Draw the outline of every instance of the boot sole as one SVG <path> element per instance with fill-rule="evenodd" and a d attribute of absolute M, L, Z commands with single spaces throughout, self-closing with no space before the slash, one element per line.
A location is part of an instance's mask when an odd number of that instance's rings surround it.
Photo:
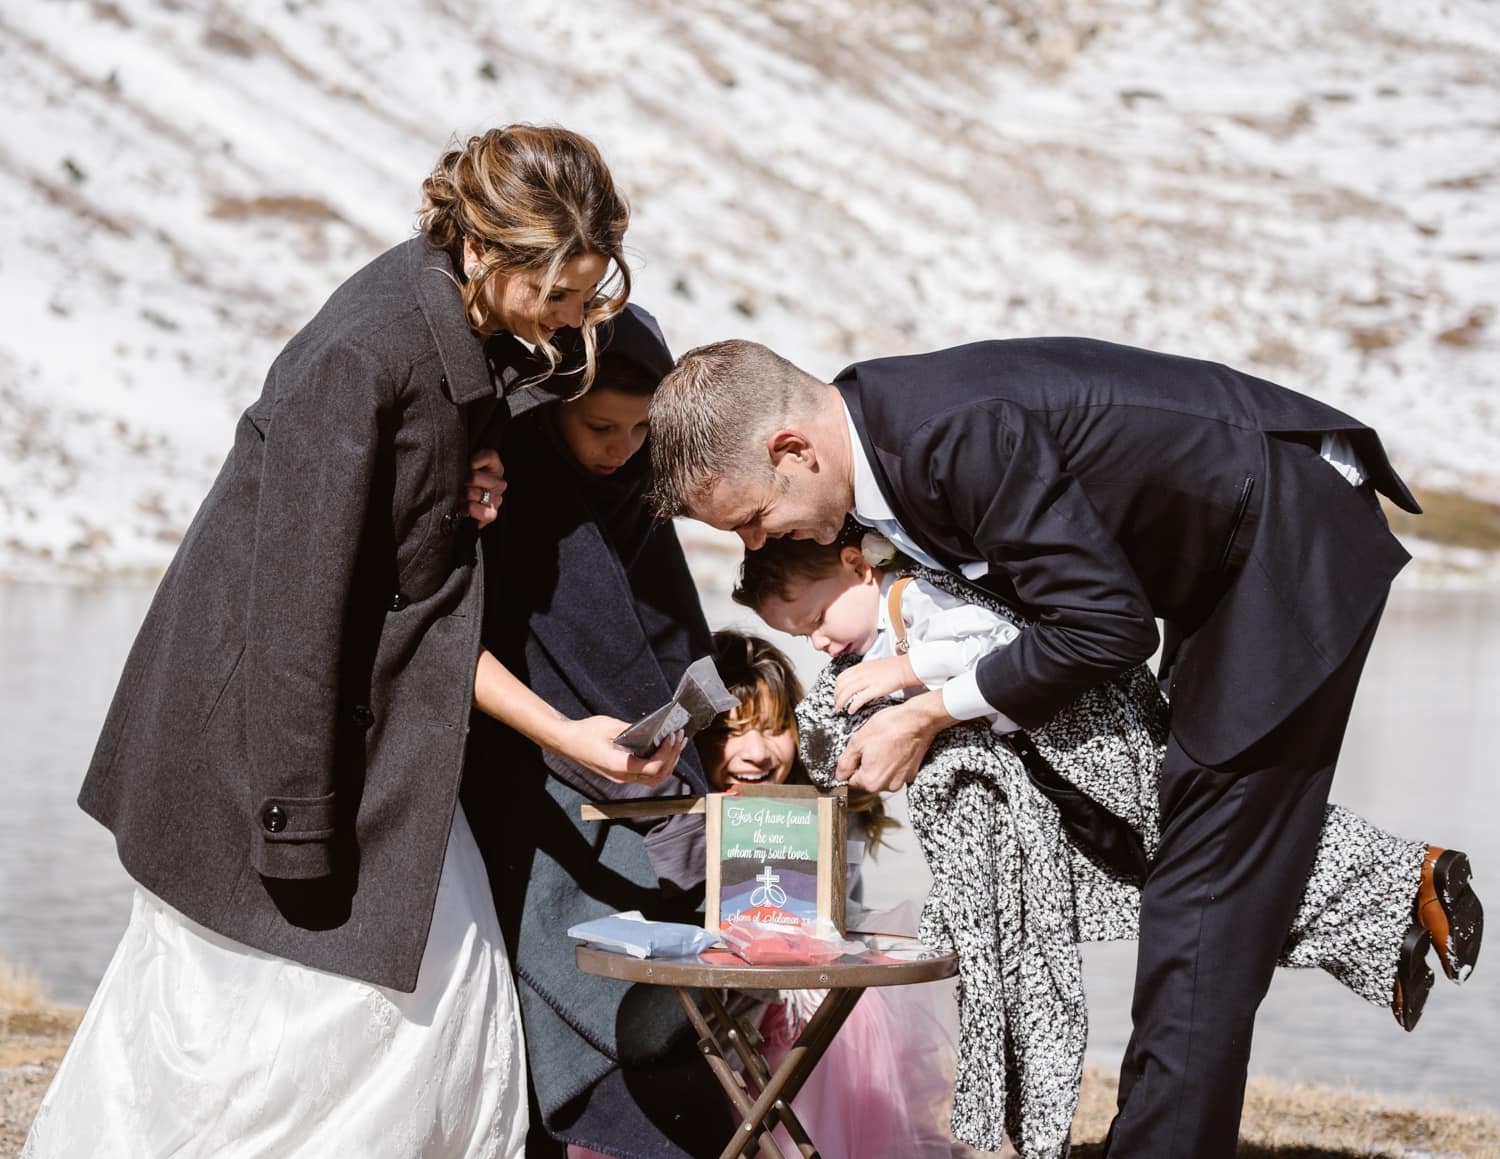
<path fill-rule="evenodd" d="M 1477 961 L 1483 938 L 1483 908 L 1471 885 L 1471 869 L 1467 856 L 1459 850 L 1447 850 L 1438 859 L 1433 870 L 1433 883 L 1440 904 L 1448 921 L 1448 944 L 1438 946 L 1438 958 L 1446 976 L 1452 981 L 1460 983 L 1467 980 Z"/>
<path fill-rule="evenodd" d="M 1428 996 L 1435 982 L 1435 976 L 1426 963 L 1426 957 L 1433 944 L 1428 930 L 1415 923 L 1405 935 L 1400 952 L 1393 1010 L 1399 1025 L 1408 1032 L 1412 1031 L 1420 1019 Z"/>

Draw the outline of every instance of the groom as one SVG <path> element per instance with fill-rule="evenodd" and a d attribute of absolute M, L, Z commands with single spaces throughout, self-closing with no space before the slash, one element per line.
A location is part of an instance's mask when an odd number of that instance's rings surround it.
<path fill-rule="evenodd" d="M 1358 678 L 1392 580 L 1409 557 L 1388 530 L 1375 491 L 1412 513 L 1420 511 L 1370 428 L 1320 402 L 1220 365 L 1078 338 L 987 341 L 936 353 L 855 363 L 826 385 L 757 343 L 730 340 L 688 352 L 658 389 L 650 412 L 652 456 L 660 509 L 737 532 L 751 549 L 778 535 L 832 542 L 848 514 L 882 532 L 916 560 L 963 574 L 1030 614 L 1036 625 L 962 677 L 879 713 L 853 736 L 839 768 L 858 788 L 892 791 L 911 781 L 936 733 L 956 722 L 999 711 L 1019 728 L 1038 726 L 1088 688 L 1151 657 L 1164 624 L 1161 677 L 1171 699 L 1171 735 L 1160 775 L 1161 841 L 1143 889 L 1133 1020 L 1108 1155 L 1187 1159 L 1234 1154 L 1254 1020 L 1312 863 L 1328 792 Z"/>

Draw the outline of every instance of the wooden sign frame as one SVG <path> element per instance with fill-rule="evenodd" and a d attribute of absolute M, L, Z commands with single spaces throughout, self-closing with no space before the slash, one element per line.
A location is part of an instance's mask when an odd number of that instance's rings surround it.
<path fill-rule="evenodd" d="M 804 810 L 813 805 L 816 855 L 814 861 L 813 920 L 827 919 L 842 936 L 846 931 L 847 845 L 847 789 L 841 787 L 826 792 L 809 785 L 738 785 L 733 792 L 710 794 L 706 797 L 654 798 L 583 804 L 580 814 L 587 821 L 650 817 L 689 813 L 705 813 L 706 847 L 705 928 L 718 934 L 724 909 L 723 892 L 726 884 L 724 870 L 725 802 L 755 809 L 781 800 Z M 744 885 L 742 880 L 728 882 L 731 888 Z M 750 857 L 734 859 L 748 862 Z"/>
<path fill-rule="evenodd" d="M 826 920 L 843 935 L 846 921 L 847 789 L 825 792 L 808 785 L 775 785 L 741 785 L 732 793 L 714 793 L 706 797 L 706 871 L 705 928 L 717 934 L 727 911 L 726 892 L 732 890 L 734 898 L 741 898 L 748 884 L 743 871 L 760 863 L 764 874 L 753 879 L 760 883 L 751 893 L 761 904 L 748 906 L 739 901 L 732 902 L 735 914 L 754 908 L 758 918 L 794 926 Z M 799 836 L 780 819 L 804 816 L 811 809 L 815 853 L 809 874 L 797 868 L 799 857 L 776 856 L 783 841 L 795 844 Z M 805 876 L 813 878 L 812 898 L 791 898 L 779 883 L 785 877 L 788 885 Z M 769 892 L 780 897 L 779 905 L 757 895 Z M 735 864 L 741 872 L 725 873 L 726 861 Z M 726 836 L 741 844 L 726 845 Z M 742 822 L 736 826 L 733 814 L 739 814 Z"/>

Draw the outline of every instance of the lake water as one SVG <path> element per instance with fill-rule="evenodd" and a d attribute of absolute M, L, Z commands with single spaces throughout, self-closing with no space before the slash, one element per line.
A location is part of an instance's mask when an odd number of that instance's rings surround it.
<path fill-rule="evenodd" d="M 76 793 L 131 640 L 148 604 L 150 591 L 129 587 L 72 588 L 0 584 L 0 955 L 35 970 L 57 1001 L 86 1003 L 129 916 L 130 882 L 117 864 L 110 835 L 75 807 Z M 1366 667 L 1333 798 L 1400 834 L 1468 851 L 1475 866 L 1477 888 L 1500 911 L 1500 777 L 1500 593 L 1396 591 Z M 1500 950 L 1492 947 L 1469 984 L 1456 988 L 1440 975 L 1417 1032 L 1405 1035 L 1387 1011 L 1364 1003 L 1319 971 L 1280 971 L 1259 1017 L 1251 1069 L 1278 1077 L 1359 1086 L 1418 1101 L 1451 1100 L 1500 1109 Z M 1133 945 L 1088 946 L 1085 961 L 1091 1020 L 1089 1060 L 1113 1069 L 1128 1037 Z M 911 835 L 897 833 L 895 846 L 866 868 L 867 903 L 880 905 L 921 894 L 927 876 Z M 709 593 L 710 620 L 753 626 L 718 593 Z M 794 650 L 807 676 L 815 670 L 814 655 L 805 647 Z"/>

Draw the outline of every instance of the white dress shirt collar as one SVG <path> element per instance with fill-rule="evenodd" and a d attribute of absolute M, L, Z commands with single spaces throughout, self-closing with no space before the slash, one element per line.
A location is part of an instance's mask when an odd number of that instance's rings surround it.
<path fill-rule="evenodd" d="M 876 482 L 875 474 L 849 410 L 840 397 L 848 429 L 854 481 L 854 506 L 851 513 L 857 521 L 878 531 L 912 559 L 934 569 L 952 571 L 922 549 L 899 522 Z M 981 560 L 963 562 L 956 571 L 971 581 L 983 577 L 989 569 L 988 563 Z"/>
<path fill-rule="evenodd" d="M 865 451 L 863 442 L 847 406 L 840 397 L 849 437 L 851 462 L 853 469 L 854 503 L 852 514 L 862 523 L 873 526 L 878 523 L 895 520 L 895 514 L 878 487 L 873 467 Z"/>

